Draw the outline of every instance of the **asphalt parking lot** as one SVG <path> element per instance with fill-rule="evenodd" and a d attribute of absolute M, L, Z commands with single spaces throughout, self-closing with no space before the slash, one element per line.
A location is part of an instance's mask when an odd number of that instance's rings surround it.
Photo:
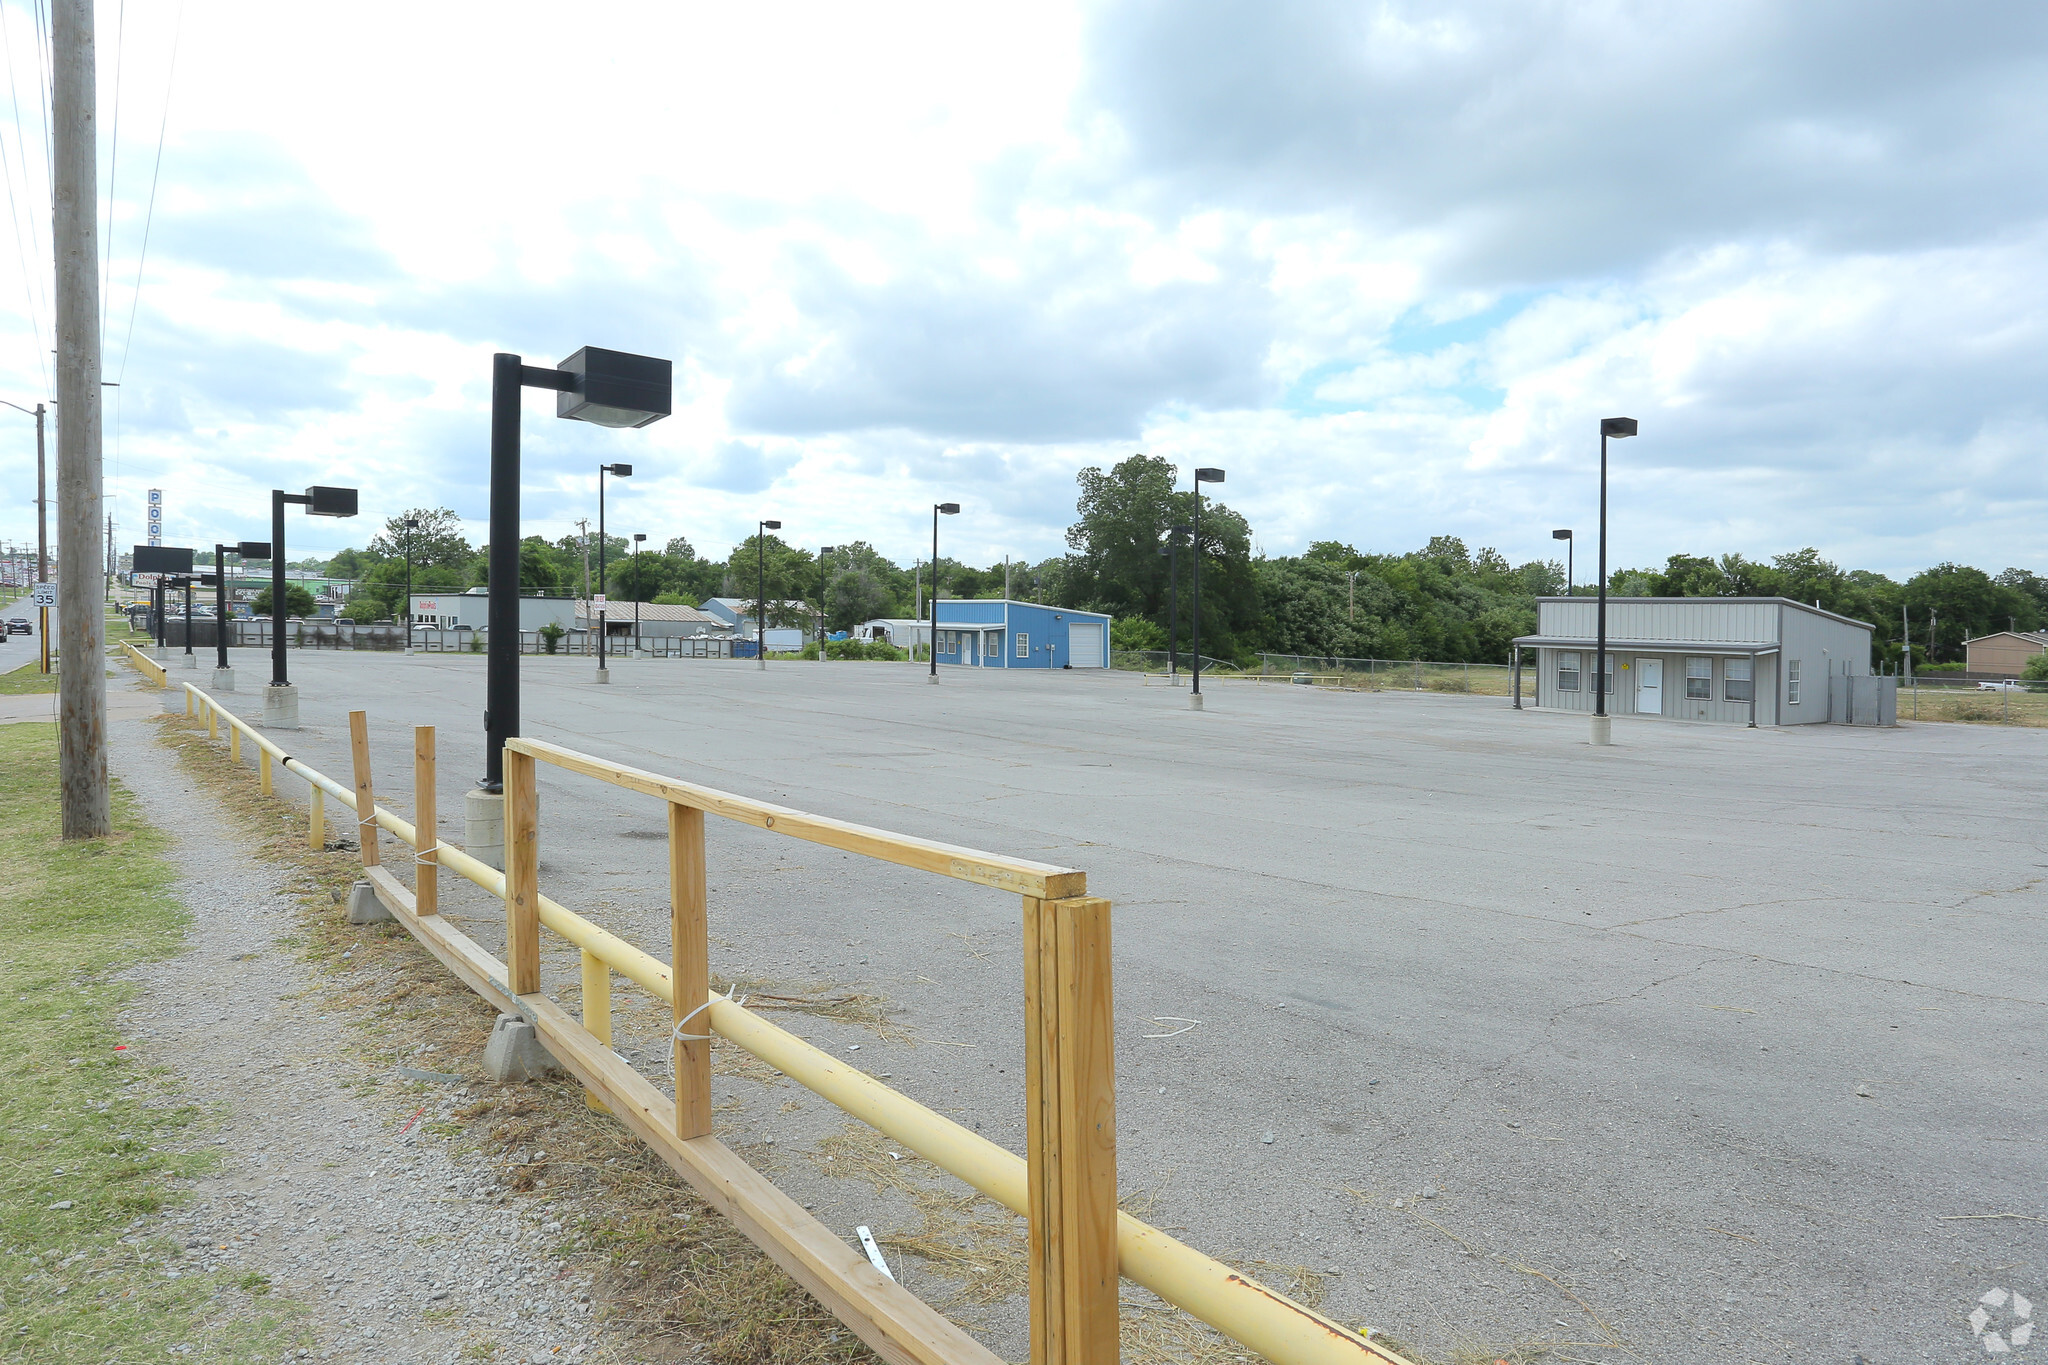
<path fill-rule="evenodd" d="M 1583 717 L 1510 710 L 1502 699 L 1208 683 L 1209 710 L 1129 676 L 948 671 L 937 688 L 910 665 L 623 661 L 599 688 L 586 660 L 525 660 L 525 732 L 620 761 L 836 817 L 1077 867 L 1114 906 L 1121 1183 L 1154 1195 L 1148 1220 L 1213 1253 L 1327 1273 L 1325 1310 L 1447 1357 L 1460 1348 L 1551 1342 L 1562 1359 L 1893 1362 L 1982 1359 L 1968 1316 L 1993 1287 L 2048 1304 L 2048 1129 L 2041 1118 L 2048 965 L 2042 842 L 2048 731 L 1948 725 L 1761 730 L 1618 718 L 1613 749 L 1588 748 Z M 1021 967 L 1015 898 L 711 821 L 713 966 L 737 977 L 864 984 L 895 1001 L 916 1047 L 804 1015 L 777 1018 L 826 1046 L 865 1045 L 857 1064 L 1022 1151 Z M 369 709 L 380 798 L 409 810 L 411 726 L 439 726 L 442 837 L 461 842 L 462 792 L 482 770 L 481 658 L 293 653 L 305 725 L 288 747 L 345 779 L 348 708 Z M 665 862 L 655 802 L 543 769 L 543 889 L 654 952 L 666 954 Z M 844 1126 L 838 1115 L 723 1078 L 755 1140 L 777 1139 L 777 1176 L 833 1223 L 888 1222 L 889 1207 L 791 1154 Z M 253 718 L 265 669 L 255 651 L 234 651 L 245 690 L 222 701 Z M 449 898 L 475 936 L 496 945 L 487 898 Z M 1015 1355 L 1016 1320 L 990 1316 L 992 1344 Z"/>

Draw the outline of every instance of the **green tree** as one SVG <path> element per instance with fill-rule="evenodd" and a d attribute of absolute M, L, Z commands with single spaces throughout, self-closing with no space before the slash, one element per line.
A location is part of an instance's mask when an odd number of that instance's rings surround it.
<path fill-rule="evenodd" d="M 1668 557 L 1662 576 L 1662 586 L 1659 595 L 1677 597 L 1716 597 L 1726 595 L 1728 581 L 1720 566 L 1711 557 L 1680 554 L 1674 554 Z"/>
<path fill-rule="evenodd" d="M 399 561 L 401 569 L 409 549 L 415 571 L 429 565 L 460 571 L 466 570 L 477 553 L 461 533 L 461 522 L 452 509 L 412 508 L 386 520 L 382 532 L 371 542 L 369 554 L 383 561 Z M 410 519 L 419 522 L 418 527 L 408 528 L 403 523 Z"/>
<path fill-rule="evenodd" d="M 359 593 L 352 596 L 338 614 L 343 618 L 358 623 L 367 623 L 394 618 L 384 611 L 373 596 Z"/>
<path fill-rule="evenodd" d="M 816 560 L 809 552 L 789 545 L 773 534 L 748 538 L 734 547 L 725 564 L 724 585 L 727 590 L 717 595 L 753 600 L 765 590 L 767 623 L 770 628 L 810 627 L 807 605 L 815 596 Z"/>
<path fill-rule="evenodd" d="M 311 593 L 299 584 L 287 582 L 285 592 L 287 617 L 311 618 L 316 613 L 316 603 Z M 258 617 L 267 617 L 272 613 L 272 589 L 267 585 L 257 595 L 252 605 L 252 613 Z"/>
<path fill-rule="evenodd" d="M 552 595 L 564 595 L 570 583 L 561 569 L 556 552 L 541 536 L 528 536 L 521 541 L 521 592 L 536 591 Z M 476 586 L 489 586 L 489 547 L 485 545 L 472 566 L 472 575 Z"/>

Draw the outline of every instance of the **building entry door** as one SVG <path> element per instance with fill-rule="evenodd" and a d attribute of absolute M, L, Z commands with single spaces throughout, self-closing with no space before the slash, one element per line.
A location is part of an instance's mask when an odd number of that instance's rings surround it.
<path fill-rule="evenodd" d="M 1662 714 L 1661 690 L 1663 660 L 1659 658 L 1638 658 L 1634 661 L 1636 678 L 1635 711 L 1640 714 Z"/>

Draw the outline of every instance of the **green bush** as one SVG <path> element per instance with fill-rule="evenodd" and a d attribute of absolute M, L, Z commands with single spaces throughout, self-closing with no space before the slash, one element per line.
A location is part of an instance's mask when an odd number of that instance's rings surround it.
<path fill-rule="evenodd" d="M 550 655 L 557 654 L 561 640 L 567 632 L 560 624 L 552 621 L 543 625 L 538 632 L 542 639 L 544 651 Z"/>

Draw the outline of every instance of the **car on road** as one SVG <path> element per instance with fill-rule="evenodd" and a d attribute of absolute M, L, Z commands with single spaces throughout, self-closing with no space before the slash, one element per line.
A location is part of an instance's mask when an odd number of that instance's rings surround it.
<path fill-rule="evenodd" d="M 29 620 L 20 616 L 9 620 L 6 625 L 6 633 L 11 636 L 17 634 L 33 634 L 33 628 Z"/>
<path fill-rule="evenodd" d="M 2027 691 L 2027 684 L 2016 680 L 1979 681 L 1977 685 L 1977 690 L 1984 691 Z"/>

